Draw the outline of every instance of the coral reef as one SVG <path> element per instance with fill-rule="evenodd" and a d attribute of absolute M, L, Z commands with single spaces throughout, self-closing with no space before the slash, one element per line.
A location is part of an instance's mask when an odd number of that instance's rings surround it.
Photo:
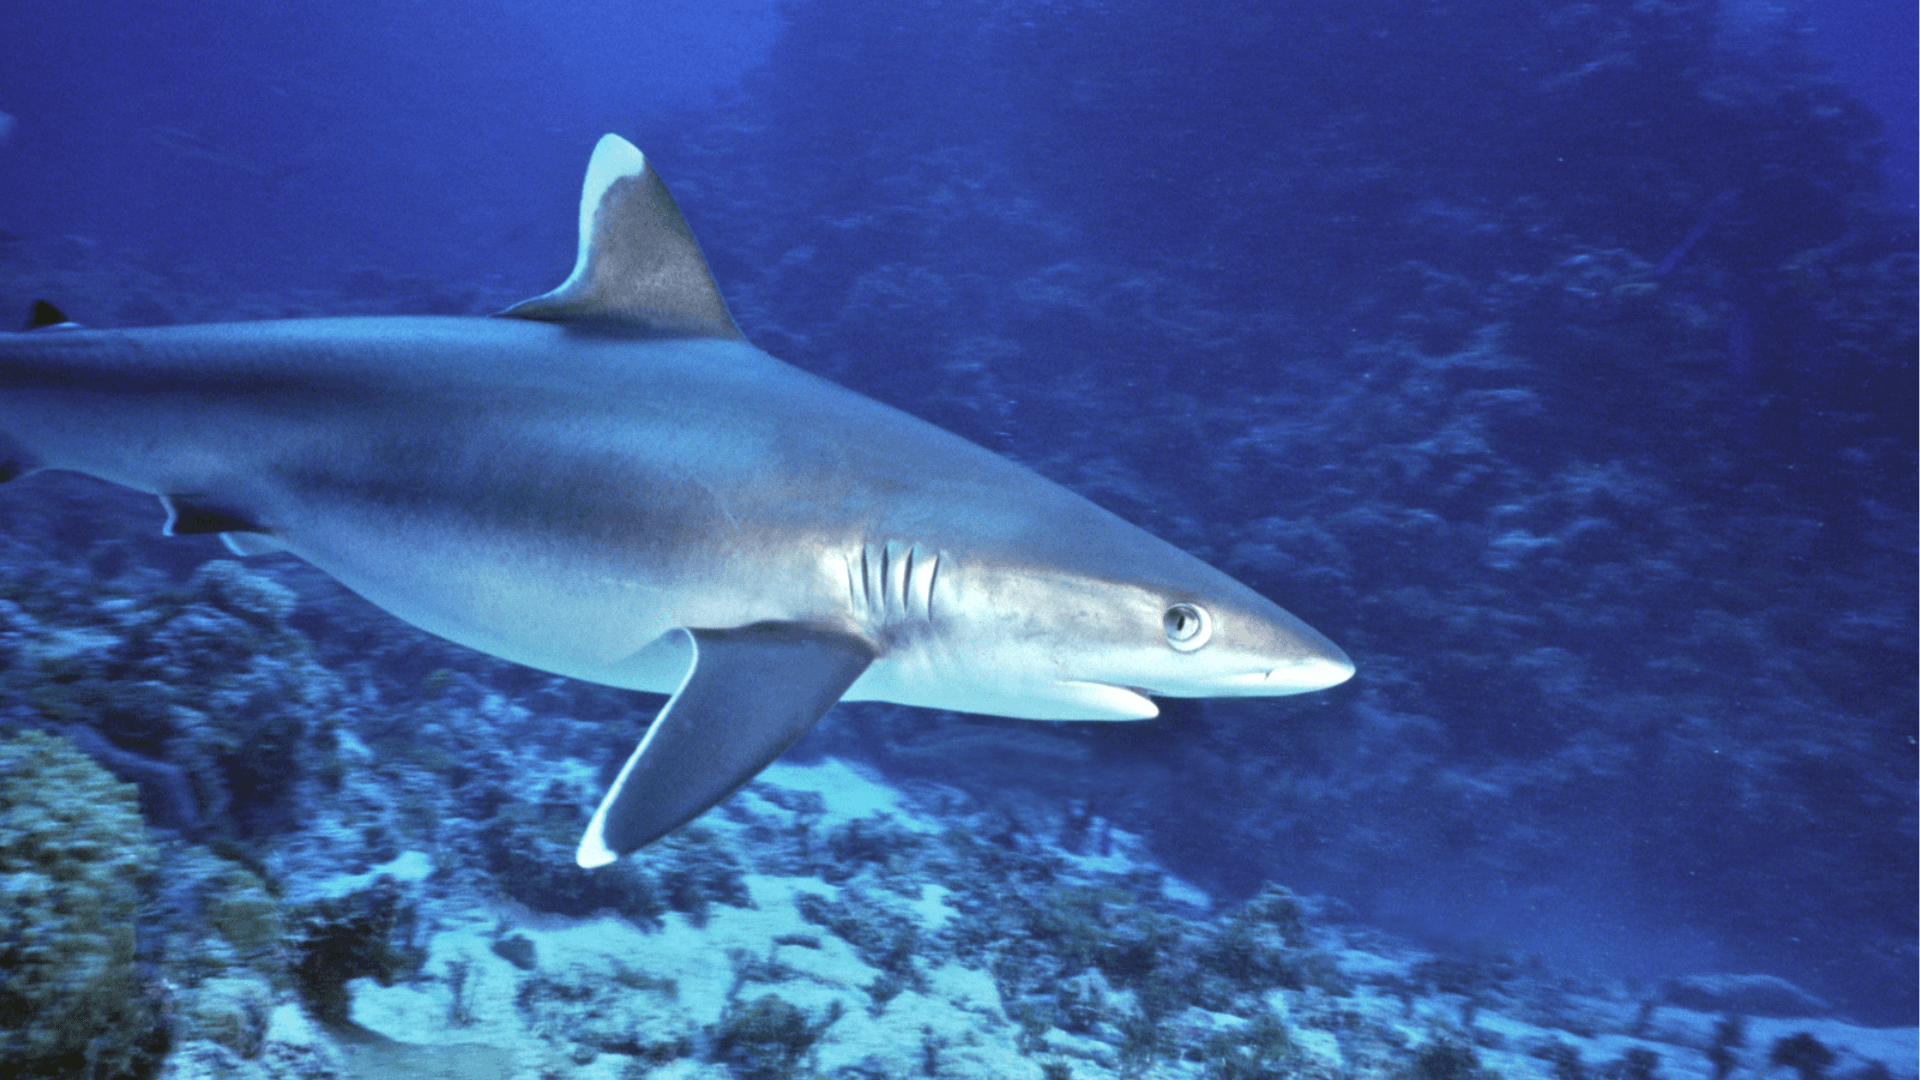
<path fill-rule="evenodd" d="M 771 992 L 729 1009 L 713 1033 L 713 1059 L 726 1063 L 741 1080 L 788 1080 L 801 1074 L 801 1068 L 811 1046 L 840 1015 L 837 1008 L 818 1020 L 811 1019 L 802 1011 Z"/>
<path fill-rule="evenodd" d="M 16 605 L 0 616 L 11 621 L 22 643 L 0 670 L 0 687 L 31 706 L 27 721 L 67 731 L 107 765 L 140 784 L 146 805 L 156 822 L 191 833 L 250 839 L 285 828 L 299 817 L 308 779 L 319 782 L 331 755 L 330 728 L 342 700 L 341 680 L 315 663 L 305 637 L 288 625 L 296 597 L 276 580 L 229 559 L 201 564 L 179 588 L 139 575 L 110 583 L 97 601 L 76 583 L 72 591 L 37 594 L 34 613 Z"/>
<path fill-rule="evenodd" d="M 1768 1053 L 1768 1064 L 1791 1068 L 1801 1080 L 1825 1080 L 1829 1069 L 1837 1059 L 1835 1054 L 1810 1033 L 1800 1032 L 1776 1041 Z"/>
<path fill-rule="evenodd" d="M 134 788 L 120 783 L 64 741 L 40 732 L 0 730 L 0 1070 L 17 1077 L 84 1075 L 106 1078 L 140 1075 L 154 1066 L 167 1038 L 152 990 L 136 965 L 138 915 L 158 859 L 139 816 Z"/>
<path fill-rule="evenodd" d="M 348 982 L 368 977 L 385 986 L 419 966 L 421 955 L 413 940 L 416 920 L 413 903 L 390 878 L 379 878 L 369 887 L 342 897 L 313 900 L 296 907 L 288 934 L 295 956 L 292 969 L 300 995 L 315 1017 L 325 1023 L 343 1023 L 349 1019 Z"/>
<path fill-rule="evenodd" d="M 76 992 L 57 1026 L 17 1025 L 9 1047 L 27 1074 L 58 1075 L 83 1058 L 131 1077 L 163 1064 L 170 1079 L 347 1075 L 351 1069 L 466 1069 L 471 1076 L 934 1077 L 981 1080 L 1219 1080 L 1537 1076 L 1561 1080 L 1732 1076 L 1748 1041 L 1771 1047 L 1776 1064 L 1817 1077 L 1888 1067 L 1853 1036 L 1845 1052 L 1756 1016 L 1735 1029 L 1683 1004 L 1812 1000 L 1781 979 L 1675 979 L 1655 999 L 1549 977 L 1507 957 L 1429 955 L 1353 924 L 1341 905 L 1273 885 L 1218 911 L 1087 801 L 1012 797 L 985 804 L 956 786 L 921 780 L 896 789 L 842 763 L 779 764 L 714 814 L 607 873 L 579 874 L 570 853 L 598 784 L 568 752 L 603 759 L 610 741 L 576 719 L 509 703 L 452 672 L 403 691 L 385 683 L 333 725 L 335 806 L 257 860 L 245 844 L 172 842 L 156 853 L 132 811 L 134 794 L 55 737 L 29 729 L 6 736 L 1 774 L 12 856 L 45 846 L 60 784 L 91 784 L 90 821 L 112 821 L 118 846 L 73 845 L 121 873 L 121 904 L 142 902 L 153 982 L 135 976 L 130 927 L 62 940 L 105 948 L 100 991 Z M 286 605 L 228 601 L 233 618 L 287 619 Z M 205 677 L 221 682 L 220 663 L 255 671 L 251 658 L 232 651 L 209 659 Z M 21 898 L 85 893 L 5 879 Z M 242 582 L 210 575 L 194 587 L 220 597 Z M 11 996 L 34 986 L 22 964 L 0 986 Z M 410 749 L 396 737 L 396 715 L 420 726 Z M 399 692 L 430 695 L 435 706 L 383 703 Z M 556 709 L 566 700 L 545 687 L 525 699 Z M 506 796 L 476 801 L 461 794 L 477 784 Z M 162 857 L 167 869 L 146 888 L 143 869 Z"/>

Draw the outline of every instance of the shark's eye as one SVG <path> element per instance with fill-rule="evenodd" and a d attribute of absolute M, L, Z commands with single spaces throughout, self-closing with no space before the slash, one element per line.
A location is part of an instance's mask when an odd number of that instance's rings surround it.
<path fill-rule="evenodd" d="M 1163 616 L 1163 627 L 1168 643 L 1177 650 L 1185 652 L 1196 650 L 1205 645 L 1211 636 L 1211 618 L 1203 607 L 1187 603 L 1179 603 L 1168 608 Z"/>

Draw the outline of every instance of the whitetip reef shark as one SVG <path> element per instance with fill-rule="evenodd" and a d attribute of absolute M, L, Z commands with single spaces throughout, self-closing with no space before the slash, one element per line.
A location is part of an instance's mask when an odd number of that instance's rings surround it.
<path fill-rule="evenodd" d="M 77 329 L 51 306 L 38 303 L 30 332 L 0 335 L 0 482 L 43 469 L 73 470 L 159 496 L 169 535 L 218 533 L 237 554 L 291 551 L 398 618 L 462 645 L 566 677 L 671 695 L 593 814 L 576 854 L 581 867 L 603 866 L 699 816 L 768 766 L 839 700 L 867 700 L 1029 719 L 1130 720 L 1157 716 L 1153 697 L 1276 696 L 1332 687 L 1354 672 L 1348 657 L 1320 633 L 1239 582 L 1060 486 L 953 434 L 777 360 L 745 341 L 671 195 L 639 149 L 611 134 L 595 148 L 584 183 L 576 267 L 559 288 L 490 317 L 350 317 L 132 329 Z"/>

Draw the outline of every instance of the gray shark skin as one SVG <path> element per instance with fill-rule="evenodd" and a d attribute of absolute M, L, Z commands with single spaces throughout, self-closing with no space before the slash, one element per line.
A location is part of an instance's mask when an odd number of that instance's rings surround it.
<path fill-rule="evenodd" d="M 577 852 L 583 867 L 611 862 L 698 816 L 767 766 L 838 700 L 869 700 L 1033 719 L 1146 719 L 1158 714 L 1150 696 L 1268 696 L 1318 690 L 1347 680 L 1354 667 L 1336 645 L 1256 592 L 1050 481 L 963 439 L 772 358 L 741 336 L 673 199 L 638 149 L 610 134 L 595 149 L 583 192 L 578 263 L 565 284 L 494 317 L 361 317 L 119 330 L 79 330 L 42 304 L 31 332 L 0 336 L 0 481 L 43 469 L 77 470 L 160 497 L 170 534 L 219 533 L 237 553 L 292 552 L 406 622 L 477 650 L 573 678 L 672 695 L 598 807 Z"/>

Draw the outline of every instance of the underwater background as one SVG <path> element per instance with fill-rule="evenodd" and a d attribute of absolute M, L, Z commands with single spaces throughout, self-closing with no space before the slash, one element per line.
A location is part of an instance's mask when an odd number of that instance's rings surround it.
<path fill-rule="evenodd" d="M 1320 996 L 1497 999 L 1501 979 L 1594 980 L 1619 999 L 1762 1013 L 1684 989 L 1728 974 L 1873 1028 L 1916 1023 L 1915 16 L 1910 5 L 1691 0 L 1226 0 L 1206 6 L 1101 0 L 475 1 L 73 4 L 11 0 L 0 29 L 0 314 L 47 298 L 83 324 L 113 326 L 348 313 L 487 313 L 554 286 L 572 265 L 580 172 L 603 131 L 634 140 L 670 183 L 745 333 L 765 350 L 1019 460 L 1248 582 L 1342 644 L 1360 673 L 1337 690 L 1287 700 L 1173 701 L 1149 724 L 1030 724 L 870 704 L 838 706 L 787 761 L 911 793 L 889 840 L 829 826 L 833 791 L 755 786 L 721 827 L 610 878 L 576 877 L 568 853 L 604 780 L 632 748 L 658 700 L 554 679 L 427 639 L 283 556 L 234 565 L 216 541 L 162 538 L 151 498 L 50 474 L 0 492 L 0 842 L 10 915 L 0 917 L 0 1058 L 59 1076 L 119 1037 L 126 1076 L 199 1039 L 256 1071 L 277 1001 L 343 1019 L 351 979 L 461 987 L 426 945 L 430 924 L 497 901 L 540 922 L 616 910 L 643 927 L 730 903 L 740 874 L 889 875 L 896 893 L 1044 872 L 1117 849 L 1166 879 L 1129 901 L 1127 872 L 1047 901 L 1143 947 L 1124 956 L 1055 915 L 1046 975 L 993 951 L 1042 924 L 1004 922 L 1028 892 L 977 886 L 976 932 L 858 942 L 869 965 L 925 994 L 929 971 L 992 970 L 1002 1011 L 1045 1076 L 1098 1075 L 1101 1051 L 1046 1042 L 1059 1030 L 1117 1046 L 1116 1075 L 1295 1076 L 1304 1051 L 1202 1050 L 1020 997 L 1096 970 L 1135 1017 L 1191 942 L 1264 926 L 1305 950 L 1289 919 L 1390 937 L 1468 974 L 1321 977 L 1244 960 L 1215 1014 L 1266 980 Z M 818 1063 L 828 1005 L 765 1006 L 736 962 L 727 1023 L 699 1045 L 593 1043 L 639 1076 L 887 1075 Z M 62 1032 L 30 1032 L 43 1011 L 23 939 L 82 908 L 143 927 L 126 942 L 99 928 L 60 944 L 120 972 Z M 1337 1076 L 1416 1067 L 1433 1080 L 1472 1074 L 1465 1058 L 1368 1059 L 1350 1042 Z M 251 973 L 246 1006 L 181 1005 L 205 983 Z M 356 889 L 338 884 L 420 856 L 436 869 Z M 1773 1043 L 1741 1067 L 1826 1072 Z M 843 895 L 809 932 L 873 920 Z M 328 946 L 341 924 L 408 953 Z M 750 1021 L 774 1032 L 756 1052 L 729 1038 Z M 54 847 L 67 869 L 20 890 Z M 58 882 L 106 882 L 77 908 Z M 1179 919 L 1142 931 L 1116 910 Z M 1456 1016 L 1457 1045 L 1494 1050 Z"/>

